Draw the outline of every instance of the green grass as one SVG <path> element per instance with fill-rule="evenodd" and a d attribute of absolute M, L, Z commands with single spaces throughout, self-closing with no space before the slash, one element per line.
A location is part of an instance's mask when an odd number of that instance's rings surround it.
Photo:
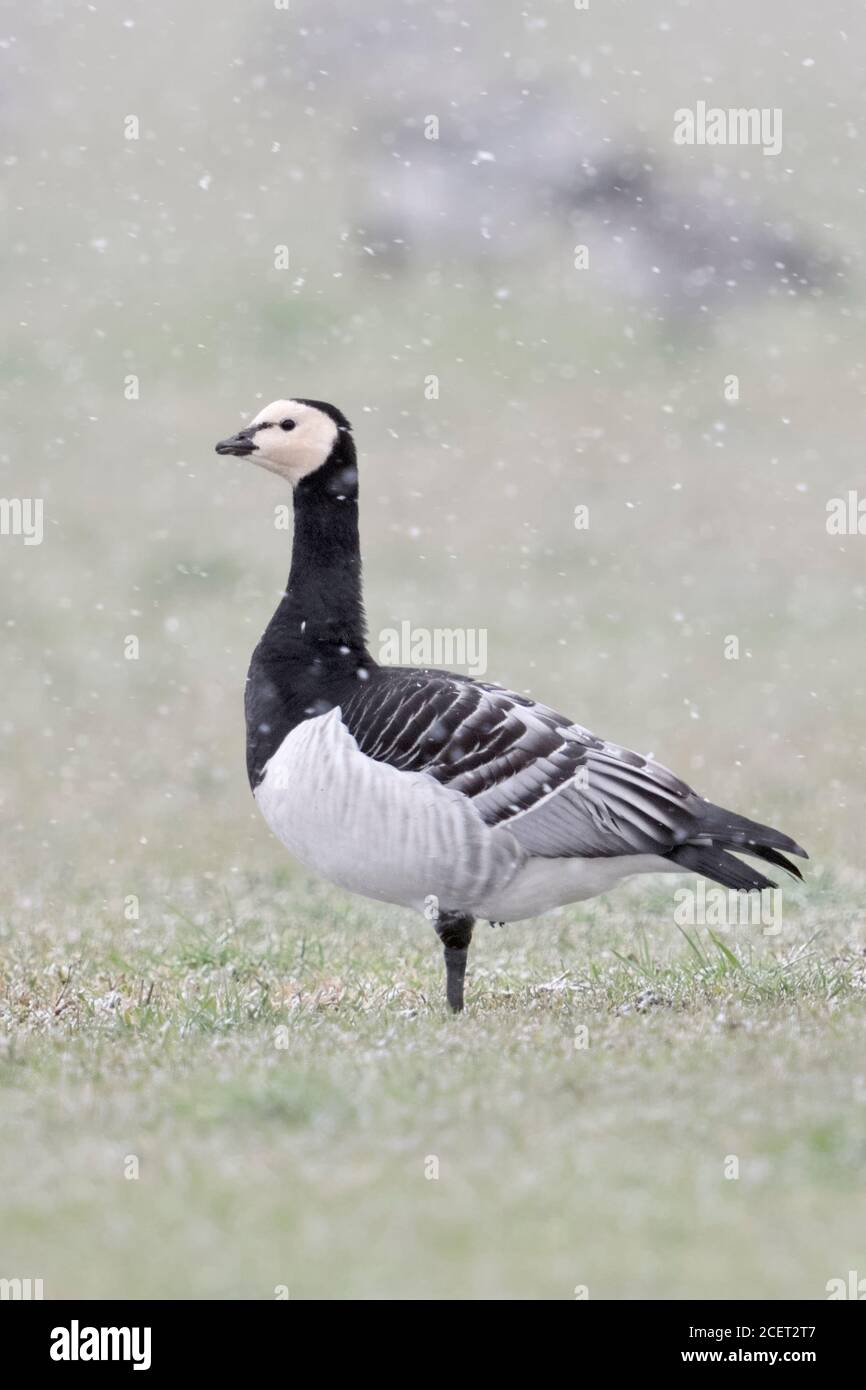
<path fill-rule="evenodd" d="M 823 1297 L 826 1280 L 864 1265 L 866 1230 L 860 1202 L 866 1147 L 863 1038 L 866 971 L 853 902 L 827 881 L 817 891 L 790 893 L 781 936 L 768 939 L 756 928 L 681 933 L 671 920 L 669 895 L 649 885 L 535 925 L 475 929 L 466 1016 L 446 1014 L 439 949 L 427 924 L 291 879 L 256 883 L 197 905 L 180 888 L 157 936 L 81 901 L 28 932 L 5 936 L 0 1002 L 3 1029 L 0 1215 L 5 1273 L 44 1278 L 47 1296 L 271 1297 L 281 1284 L 295 1297 L 572 1297 L 580 1284 L 594 1297 Z M 138 1179 L 123 1176 L 131 1155 L 138 1161 Z M 731 1156 L 739 1160 L 739 1178 L 724 1176 Z"/>

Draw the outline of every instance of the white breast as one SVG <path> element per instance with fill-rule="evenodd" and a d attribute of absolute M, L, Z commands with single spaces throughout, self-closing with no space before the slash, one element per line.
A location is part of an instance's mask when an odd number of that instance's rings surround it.
<path fill-rule="evenodd" d="M 424 910 L 426 899 L 435 896 L 441 908 L 471 911 L 474 903 L 493 900 L 503 894 L 528 857 L 511 836 L 491 831 L 465 796 L 446 788 L 425 774 L 401 771 L 363 755 L 341 719 L 339 708 L 303 722 L 290 732 L 266 766 L 264 779 L 255 791 L 256 800 L 270 828 L 300 862 L 338 885 L 372 898 Z"/>
<path fill-rule="evenodd" d="M 270 828 L 300 862 L 336 884 L 364 896 L 422 910 L 433 897 L 440 908 L 465 911 L 485 920 L 517 921 L 565 904 L 597 895 L 634 873 L 677 871 L 677 866 L 654 854 L 602 858 L 546 858 L 527 854 L 505 827 L 487 828 L 471 802 L 461 793 L 447 789 L 426 774 L 401 771 L 363 755 L 341 719 L 339 708 L 296 726 L 268 762 L 264 778 L 256 790 L 256 800 Z"/>

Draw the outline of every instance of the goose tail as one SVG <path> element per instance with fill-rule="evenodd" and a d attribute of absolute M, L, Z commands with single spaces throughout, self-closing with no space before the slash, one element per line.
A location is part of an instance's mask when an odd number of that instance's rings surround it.
<path fill-rule="evenodd" d="M 751 891 L 777 887 L 776 881 L 735 856 L 744 854 L 783 869 L 802 882 L 800 868 L 787 858 L 787 853 L 808 859 L 806 851 L 790 837 L 773 828 L 708 803 L 698 815 L 695 830 L 690 840 L 672 850 L 667 857 L 686 870 L 700 874 L 727 887 L 743 891 Z"/>

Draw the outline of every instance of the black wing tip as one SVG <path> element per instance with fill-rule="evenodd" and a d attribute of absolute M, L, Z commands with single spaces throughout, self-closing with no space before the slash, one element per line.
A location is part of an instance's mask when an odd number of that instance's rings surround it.
<path fill-rule="evenodd" d="M 708 802 L 702 808 L 699 816 L 700 828 L 713 842 L 740 853 L 761 855 L 764 850 L 769 849 L 795 855 L 808 860 L 809 854 L 788 835 L 772 827 L 739 815 Z"/>
<path fill-rule="evenodd" d="M 761 838 L 753 837 L 728 841 L 728 846 L 742 853 L 762 853 L 769 848 L 778 852 L 783 850 L 787 854 L 792 854 L 807 860 L 811 857 L 797 842 L 779 832 L 771 831 L 772 839 L 765 840 Z M 713 836 L 721 842 L 722 837 Z"/>
<path fill-rule="evenodd" d="M 779 888 L 778 882 L 770 879 L 759 870 L 743 862 L 737 855 L 749 855 L 783 869 L 800 882 L 804 881 L 800 869 L 777 850 L 771 847 L 739 842 L 735 843 L 700 845 L 687 843 L 676 847 L 667 857 L 688 871 L 698 873 L 726 887 L 748 892 Z"/>
<path fill-rule="evenodd" d="M 766 862 L 770 862 L 784 869 L 796 879 L 803 883 L 804 880 L 800 867 L 793 863 L 780 853 L 776 852 L 770 857 L 765 852 L 759 856 Z"/>
<path fill-rule="evenodd" d="M 752 841 L 741 843 L 717 845 L 715 847 L 737 854 L 751 856 L 782 869 L 801 882 L 805 881 L 800 868 L 774 847 Z"/>

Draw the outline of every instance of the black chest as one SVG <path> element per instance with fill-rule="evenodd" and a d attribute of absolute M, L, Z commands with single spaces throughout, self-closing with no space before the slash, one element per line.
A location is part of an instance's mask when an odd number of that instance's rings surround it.
<path fill-rule="evenodd" d="M 245 696 L 247 772 L 253 791 L 262 779 L 265 766 L 291 731 L 305 720 L 319 716 L 347 703 L 369 677 L 374 664 L 366 654 L 341 647 L 305 648 L 288 651 L 274 651 L 264 638 L 253 654 L 246 683 Z"/>

